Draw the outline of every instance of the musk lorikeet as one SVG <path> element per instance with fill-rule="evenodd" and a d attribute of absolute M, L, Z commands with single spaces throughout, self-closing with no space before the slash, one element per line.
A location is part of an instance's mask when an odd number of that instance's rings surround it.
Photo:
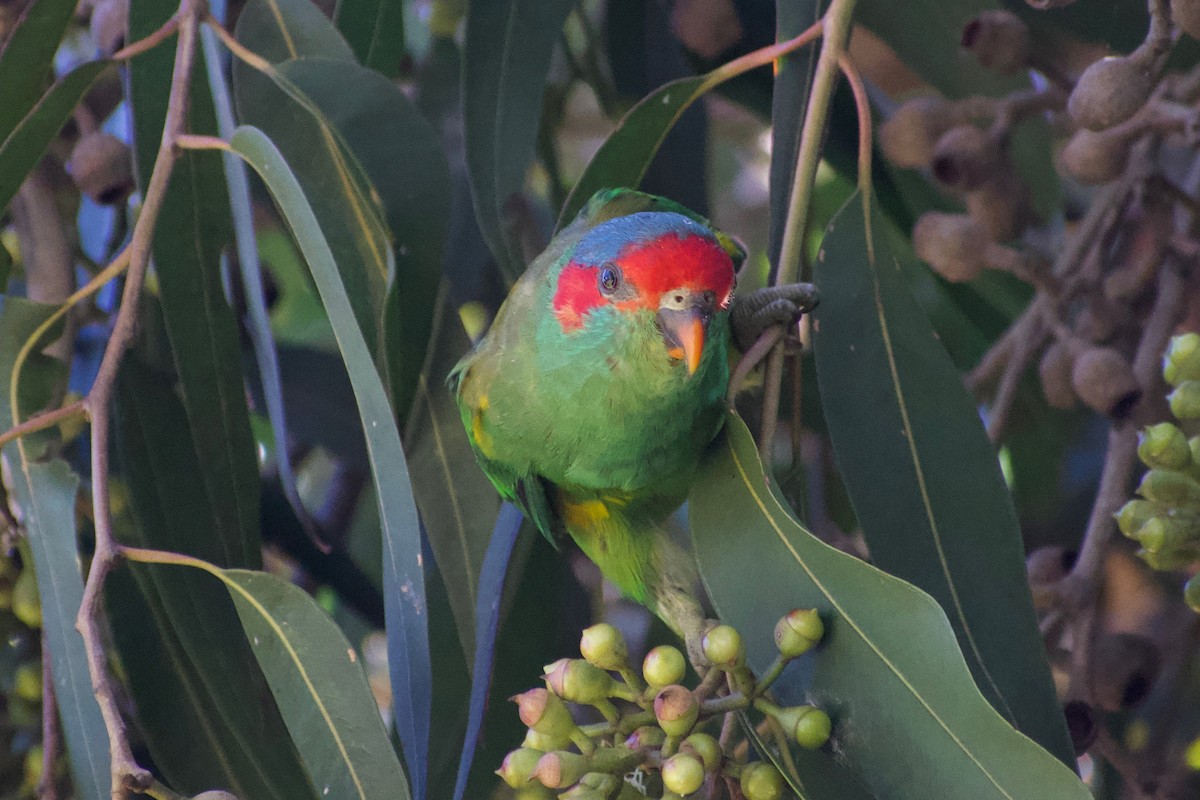
<path fill-rule="evenodd" d="M 696 573 L 690 557 L 671 541 L 662 523 L 686 498 L 702 452 L 722 427 L 729 374 L 730 314 L 736 271 L 746 255 L 740 246 L 696 214 L 668 200 L 629 190 L 603 190 L 558 234 L 513 287 L 486 335 L 449 375 L 471 443 L 481 465 L 502 496 L 518 505 L 551 541 L 568 533 L 624 595 L 650 608 L 685 640 L 696 661 L 705 618 L 695 597 Z M 798 285 L 790 291 L 753 295 L 745 317 L 758 325 L 795 320 L 813 298 L 810 285 Z"/>

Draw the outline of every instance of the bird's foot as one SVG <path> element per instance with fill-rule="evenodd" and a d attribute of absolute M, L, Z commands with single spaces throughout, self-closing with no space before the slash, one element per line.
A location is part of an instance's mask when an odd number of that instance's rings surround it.
<path fill-rule="evenodd" d="M 750 348 L 764 331 L 775 325 L 793 326 L 802 315 L 816 307 L 818 300 L 816 288 L 811 283 L 797 283 L 778 286 L 764 287 L 735 298 L 731 312 L 731 326 L 735 344 L 744 353 Z"/>
<path fill-rule="evenodd" d="M 685 647 L 689 661 L 699 677 L 703 678 L 711 668 L 711 663 L 704 653 L 703 642 L 706 633 L 719 624 L 717 620 L 698 618 L 696 624 L 689 626 L 689 630 L 684 630 L 684 637 Z"/>

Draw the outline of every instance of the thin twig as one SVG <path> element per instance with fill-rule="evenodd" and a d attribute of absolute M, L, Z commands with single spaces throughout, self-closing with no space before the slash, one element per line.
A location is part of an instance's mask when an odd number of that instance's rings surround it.
<path fill-rule="evenodd" d="M 142 39 L 131 43 L 114 53 L 111 57 L 113 61 L 122 61 L 130 59 L 148 51 L 159 45 L 179 30 L 181 22 L 181 13 L 177 12 L 158 29 Z"/>
<path fill-rule="evenodd" d="M 128 273 L 119 310 L 95 380 L 85 402 L 91 418 L 92 497 L 96 545 L 76 623 L 84 642 L 92 684 L 109 735 L 112 776 L 112 798 L 119 800 L 131 789 L 143 792 L 154 784 L 154 776 L 138 764 L 132 754 L 107 666 L 100 621 L 103 584 L 121 556 L 113 530 L 109 496 L 109 413 L 119 365 L 135 334 L 138 303 L 149 263 L 155 227 L 162 208 L 172 172 L 180 154 L 175 141 L 184 131 L 188 96 L 194 64 L 198 18 L 203 9 L 202 0 L 182 0 L 179 12 L 179 35 L 160 149 L 144 195 L 142 210 L 132 233 Z"/>
<path fill-rule="evenodd" d="M 1013 405 L 1023 376 L 1032 358 L 1041 348 L 1045 340 L 1047 330 L 1040 317 L 1034 317 L 1029 326 L 1021 327 L 1021 334 L 1015 342 L 1006 365 L 994 400 L 990 409 L 987 430 L 988 437 L 994 443 L 999 442 L 1004 434 Z"/>
<path fill-rule="evenodd" d="M 58 800 L 59 794 L 55 776 L 55 765 L 62 752 L 62 744 L 59 725 L 57 704 L 53 682 L 52 660 L 44 631 L 42 637 L 42 678 L 43 682 L 42 703 L 42 771 L 38 786 L 38 800 Z"/>
<path fill-rule="evenodd" d="M 17 425 L 0 434 L 0 447 L 20 438 L 54 426 L 65 420 L 86 415 L 84 400 L 78 400 L 62 407 L 35 415 Z"/>

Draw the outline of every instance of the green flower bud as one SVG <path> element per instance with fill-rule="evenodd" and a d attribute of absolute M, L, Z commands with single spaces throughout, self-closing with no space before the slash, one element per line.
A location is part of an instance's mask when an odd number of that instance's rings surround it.
<path fill-rule="evenodd" d="M 1191 459 L 1190 464 L 1193 470 L 1200 469 L 1200 436 L 1196 436 L 1189 439 L 1188 442 Z"/>
<path fill-rule="evenodd" d="M 1164 367 L 1163 372 L 1165 380 L 1171 385 L 1176 386 L 1185 381 L 1200 380 L 1200 334 L 1194 333 L 1189 333 L 1173 337 L 1164 356 Z"/>
<path fill-rule="evenodd" d="M 556 736 L 539 733 L 529 728 L 526 733 L 521 747 L 537 750 L 544 753 L 550 751 L 567 749 L 571 743 L 570 736 Z"/>
<path fill-rule="evenodd" d="M 1166 550 L 1177 550 L 1195 545 L 1200 537 L 1200 532 L 1195 525 L 1173 516 L 1156 516 L 1146 521 L 1134 536 L 1146 551 L 1154 553 Z"/>
<path fill-rule="evenodd" d="M 697 732 L 690 735 L 681 743 L 680 751 L 690 753 L 699 759 L 704 767 L 705 771 L 714 771 L 719 765 L 722 759 L 722 751 L 718 740 L 709 734 Z"/>
<path fill-rule="evenodd" d="M 1149 427 L 1139 433 L 1138 457 L 1149 467 L 1166 469 L 1183 470 L 1190 466 L 1192 459 L 1187 439 L 1177 426 L 1169 422 L 1164 422 Z"/>
<path fill-rule="evenodd" d="M 1135 499 L 1129 501 L 1114 515 L 1121 533 L 1128 538 L 1135 538 L 1139 530 L 1147 521 L 1155 516 L 1168 513 L 1168 508 L 1163 505 L 1145 500 Z"/>
<path fill-rule="evenodd" d="M 589 771 L 588 759 L 581 755 L 567 751 L 556 751 L 542 755 L 534 768 L 533 777 L 548 788 L 567 788 L 575 784 Z"/>
<path fill-rule="evenodd" d="M 619 671 L 628 668 L 628 655 L 626 643 L 620 632 L 612 624 L 600 623 L 584 630 L 581 635 L 580 646 L 581 654 L 587 662 L 601 669 Z"/>
<path fill-rule="evenodd" d="M 665 741 L 666 735 L 660 727 L 646 725 L 638 728 L 625 740 L 625 746 L 633 750 L 645 748 L 659 748 Z"/>
<path fill-rule="evenodd" d="M 17 696 L 32 703 L 38 703 L 42 700 L 43 682 L 42 665 L 37 662 L 27 662 L 19 666 L 15 672 L 14 679 L 14 690 Z"/>
<path fill-rule="evenodd" d="M 545 787 L 541 783 L 534 782 L 524 787 L 518 788 L 514 795 L 514 800 L 554 800 L 555 794 L 552 790 Z"/>
<path fill-rule="evenodd" d="M 580 783 L 564 792 L 556 796 L 561 800 L 607 800 L 609 795 L 605 792 L 599 789 Z"/>
<path fill-rule="evenodd" d="M 1152 568 L 1159 571 L 1175 571 L 1185 569 L 1200 559 L 1200 551 L 1194 548 L 1172 549 L 1165 548 L 1155 553 L 1145 549 L 1138 550 L 1138 555 Z"/>
<path fill-rule="evenodd" d="M 686 663 L 683 654 L 677 648 L 667 645 L 663 645 L 654 648 L 647 653 L 643 663 L 643 676 L 649 685 L 656 688 L 677 683 L 683 679 L 686 667 Z"/>
<path fill-rule="evenodd" d="M 12 609 L 15 616 L 27 627 L 37 629 L 41 628 L 42 622 L 42 614 L 36 581 L 33 570 L 26 567 L 17 579 L 13 587 L 12 602 Z"/>
<path fill-rule="evenodd" d="M 669 685 L 660 690 L 654 700 L 654 712 L 660 727 L 669 736 L 683 737 L 690 732 L 698 717 L 699 705 L 692 693 L 681 685 Z"/>
<path fill-rule="evenodd" d="M 531 781 L 538 762 L 544 753 L 540 751 L 523 747 L 508 753 L 496 773 L 510 788 L 519 788 L 526 785 Z"/>
<path fill-rule="evenodd" d="M 570 702 L 593 704 L 606 700 L 613 685 L 613 679 L 608 673 L 583 660 L 561 659 L 548 667 L 544 677 L 550 689 L 561 698 Z"/>
<path fill-rule="evenodd" d="M 745 664 L 745 649 L 740 634 L 731 626 L 722 624 L 710 629 L 704 636 L 702 640 L 702 646 L 705 656 L 715 667 L 724 671 L 731 671 Z"/>
<path fill-rule="evenodd" d="M 818 612 L 814 609 L 794 609 L 777 622 L 774 632 L 774 641 L 780 653 L 786 658 L 794 658 L 806 652 L 821 640 L 824 634 L 824 625 Z"/>
<path fill-rule="evenodd" d="M 1176 506 L 1185 505 L 1200 505 L 1200 483 L 1180 472 L 1169 470 L 1152 469 L 1145 474 L 1136 492 L 1146 499 Z"/>
<path fill-rule="evenodd" d="M 1195 612 L 1200 613 L 1200 572 L 1196 575 L 1194 575 L 1185 583 L 1184 590 L 1184 599 L 1187 605 Z"/>
<path fill-rule="evenodd" d="M 785 723 L 785 729 L 794 740 L 802 747 L 809 749 L 817 749 L 824 745 L 829 739 L 832 729 L 831 718 L 822 710 L 811 705 L 796 707 L 784 710 L 790 712 L 794 712 L 794 718 Z"/>
<path fill-rule="evenodd" d="M 692 755 L 684 753 L 677 753 L 666 760 L 663 764 L 661 774 L 664 786 L 667 790 L 683 796 L 689 795 L 699 790 L 703 784 L 705 773 L 704 767 L 700 761 Z"/>
<path fill-rule="evenodd" d="M 520 720 L 528 727 L 542 734 L 558 737 L 569 737 L 576 730 L 576 726 L 562 700 L 546 689 L 536 688 L 509 699 L 518 704 Z"/>
<path fill-rule="evenodd" d="M 1200 418 L 1200 380 L 1189 380 L 1181 383 L 1167 397 L 1172 414 L 1177 418 L 1183 420 Z"/>
<path fill-rule="evenodd" d="M 765 762 L 756 762 L 746 766 L 742 771 L 740 778 L 740 787 L 747 800 L 779 800 L 783 794 L 783 777 L 775 767 Z"/>

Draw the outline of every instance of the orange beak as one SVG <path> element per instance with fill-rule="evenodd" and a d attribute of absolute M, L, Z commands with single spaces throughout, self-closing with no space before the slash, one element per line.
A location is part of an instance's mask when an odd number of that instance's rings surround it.
<path fill-rule="evenodd" d="M 712 316 L 710 308 L 705 304 L 688 306 L 683 308 L 661 307 L 658 313 L 659 327 L 668 346 L 668 354 L 673 358 L 684 360 L 689 376 L 696 372 L 700 364 L 704 348 L 707 328 Z"/>

